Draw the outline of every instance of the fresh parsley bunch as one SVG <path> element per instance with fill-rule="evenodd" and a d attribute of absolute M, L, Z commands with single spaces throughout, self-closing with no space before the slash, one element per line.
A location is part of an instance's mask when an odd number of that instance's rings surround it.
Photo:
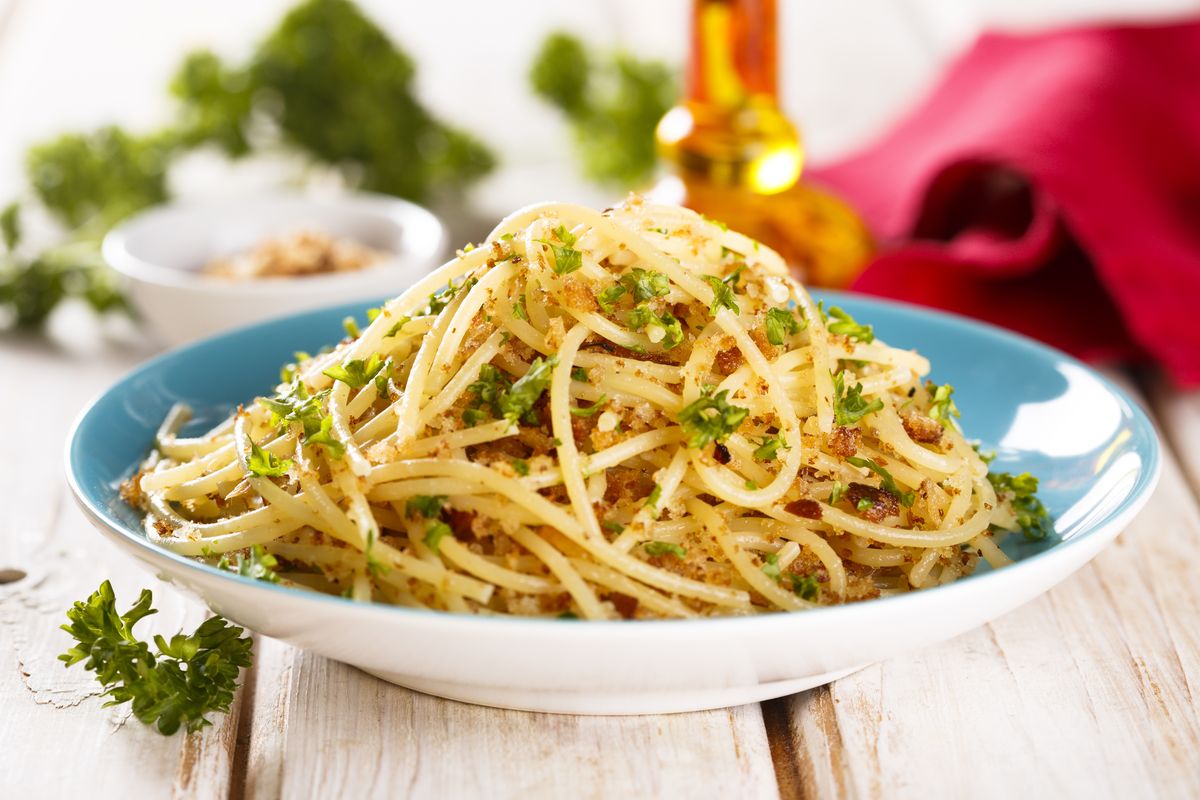
<path fill-rule="evenodd" d="M 547 37 L 534 60 L 529 78 L 536 94 L 562 112 L 570 123 L 585 175 L 596 182 L 628 188 L 648 180 L 652 176 L 656 160 L 655 127 L 677 97 L 678 87 L 673 70 L 658 61 L 640 60 L 623 53 L 598 58 L 587 51 L 579 39 L 564 33 L 554 33 Z"/>
<path fill-rule="evenodd" d="M 168 641 L 160 635 L 153 637 L 157 652 L 152 653 L 148 644 L 136 638 L 131 630 L 140 619 L 158 612 L 151 607 L 153 593 L 143 589 L 135 605 L 123 614 L 117 612 L 115 593 L 107 580 L 85 601 L 76 602 L 67 613 L 69 624 L 61 626 L 79 643 L 58 657 L 69 667 L 81 661 L 107 690 L 103 693 L 111 698 L 106 707 L 130 702 L 135 716 L 144 724 L 153 724 L 163 735 L 172 735 L 184 726 L 190 734 L 211 723 L 204 716 L 210 712 L 227 713 L 234 697 L 241 668 L 252 665 L 251 640 L 241 636 L 243 629 L 229 624 L 220 616 L 207 619 L 191 635 L 177 634 Z"/>

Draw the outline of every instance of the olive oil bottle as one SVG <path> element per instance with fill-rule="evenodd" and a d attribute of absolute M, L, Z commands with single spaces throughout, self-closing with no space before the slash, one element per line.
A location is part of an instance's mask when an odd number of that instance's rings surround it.
<path fill-rule="evenodd" d="M 801 180 L 805 151 L 798 131 L 777 106 L 777 0 L 693 0 L 693 16 L 685 98 L 662 118 L 656 132 L 660 153 L 672 174 L 660 182 L 651 193 L 655 199 L 683 204 L 752 236 L 779 251 L 805 282 L 826 287 L 845 286 L 853 279 L 873 250 L 870 234 L 854 211 L 833 195 Z"/>

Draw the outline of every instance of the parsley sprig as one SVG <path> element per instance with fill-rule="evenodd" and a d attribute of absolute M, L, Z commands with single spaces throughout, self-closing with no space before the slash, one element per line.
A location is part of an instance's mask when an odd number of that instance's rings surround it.
<path fill-rule="evenodd" d="M 245 465 L 251 474 L 261 477 L 280 477 L 287 474 L 293 462 L 289 459 L 277 457 L 274 453 L 262 448 L 250 439 L 250 451 Z"/>
<path fill-rule="evenodd" d="M 182 727 L 192 733 L 211 723 L 204 716 L 211 712 L 227 713 L 234 697 L 240 669 L 251 665 L 251 639 L 242 637 L 243 628 L 229 625 L 222 617 L 212 617 L 200 625 L 192 635 L 177 634 L 168 641 L 160 635 L 153 637 L 158 653 L 152 653 L 148 644 L 136 638 L 131 630 L 139 620 L 154 613 L 151 591 L 143 590 L 134 606 L 123 614 L 117 612 L 115 593 L 107 580 L 85 601 L 77 601 L 67 613 L 69 624 L 61 626 L 78 643 L 58 658 L 68 667 L 82 661 L 104 687 L 109 706 L 130 702 L 135 717 L 147 725 L 153 724 L 163 735 L 172 735 Z"/>
<path fill-rule="evenodd" d="M 728 403 L 728 390 L 723 390 L 713 395 L 713 387 L 705 387 L 701 396 L 678 413 L 677 418 L 687 435 L 687 446 L 693 448 L 702 448 L 711 442 L 721 442 L 736 430 L 748 416 L 750 410 Z"/>
<path fill-rule="evenodd" d="M 327 391 L 314 394 L 309 393 L 303 381 L 297 380 L 274 398 L 259 398 L 258 402 L 272 413 L 271 425 L 275 427 L 284 427 L 296 423 L 301 426 L 304 445 L 322 445 L 332 458 L 341 458 L 344 454 L 345 446 L 331 434 L 332 417 L 324 413 L 321 406 L 321 400 L 327 395 Z"/>
<path fill-rule="evenodd" d="M 281 580 L 275 570 L 278 566 L 278 561 L 274 555 L 267 552 L 264 546 L 260 544 L 255 544 L 249 550 L 248 555 L 236 554 L 232 560 L 227 555 L 223 555 L 217 564 L 217 568 L 223 570 L 231 570 L 242 576 L 270 583 L 277 583 Z"/>
<path fill-rule="evenodd" d="M 703 277 L 713 290 L 714 296 L 710 306 L 710 314 L 715 316 L 721 308 L 728 308 L 735 314 L 740 313 L 740 309 L 736 301 L 733 288 L 726 280 L 711 275 Z M 734 272 L 732 276 L 735 284 L 739 272 Z"/>
<path fill-rule="evenodd" d="M 845 384 L 845 371 L 841 371 L 832 375 L 834 390 L 834 403 L 835 421 L 838 426 L 845 426 L 854 425 L 866 415 L 880 410 L 884 407 L 882 401 L 878 398 L 868 403 L 862 396 L 862 384 L 858 382 L 855 386 L 847 388 Z"/>

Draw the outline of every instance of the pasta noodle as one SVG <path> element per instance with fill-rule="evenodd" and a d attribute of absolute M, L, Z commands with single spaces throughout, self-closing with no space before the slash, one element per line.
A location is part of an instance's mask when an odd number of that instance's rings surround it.
<path fill-rule="evenodd" d="M 274 394 L 249 405 L 202 437 L 177 437 L 189 410 L 174 408 L 159 432 L 154 452 L 124 488 L 126 498 L 145 511 L 147 535 L 164 548 L 250 574 L 352 598 L 463 613 L 610 618 L 671 618 L 802 610 L 939 585 L 970 574 L 982 558 L 996 567 L 1009 563 L 996 538 L 997 524 L 1015 519 L 1008 498 L 997 496 L 984 461 L 962 436 L 948 391 L 925 382 L 929 361 L 878 341 L 868 325 L 814 303 L 773 251 L 690 211 L 631 199 L 603 213 L 559 203 L 530 207 L 504 220 L 483 245 L 467 250 L 374 313 L 371 323 L 326 353 L 287 366 Z"/>

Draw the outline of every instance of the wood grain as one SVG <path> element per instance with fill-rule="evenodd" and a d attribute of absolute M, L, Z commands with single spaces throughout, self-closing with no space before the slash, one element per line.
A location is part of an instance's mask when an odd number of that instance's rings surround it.
<path fill-rule="evenodd" d="M 97 682 L 80 665 L 68 670 L 56 657 L 69 647 L 69 637 L 58 629 L 71 602 L 86 598 L 106 577 L 112 580 L 121 607 L 129 605 L 142 587 L 151 587 L 160 613 L 142 622 L 137 630 L 142 637 L 192 628 L 208 614 L 141 570 L 103 541 L 75 508 L 63 480 L 62 446 L 68 426 L 84 403 L 143 353 L 108 349 L 92 335 L 93 351 L 67 352 L 46 343 L 29 340 L 8 341 L 0 352 L 0 375 L 38 377 L 34 380 L 0 384 L 0 419 L 5 420 L 0 473 L 0 568 L 10 579 L 23 571 L 26 577 L 0 585 L 0 747 L 6 769 L 0 770 L 0 797 L 225 797 L 233 755 L 237 715 L 219 716 L 200 735 L 165 737 L 129 718 L 126 708 L 103 709 Z"/>
<path fill-rule="evenodd" d="M 322 796 L 489 797 L 776 797 L 777 791 L 766 734 L 758 706 L 656 717 L 579 717 L 496 710 L 444 700 L 395 687 L 347 666 L 263 638 L 260 643 L 244 796 L 249 798 Z"/>

